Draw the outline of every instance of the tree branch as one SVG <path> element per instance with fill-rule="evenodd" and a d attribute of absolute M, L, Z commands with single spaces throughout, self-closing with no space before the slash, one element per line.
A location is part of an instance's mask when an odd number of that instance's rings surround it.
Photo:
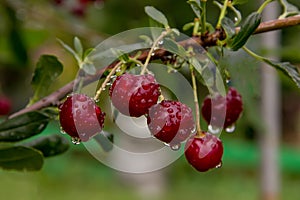
<path fill-rule="evenodd" d="M 30 111 L 37 110 L 50 106 L 57 106 L 60 100 L 62 99 L 73 90 L 76 80 L 74 80 L 51 94 L 32 105 L 21 110 L 8 117 L 11 118 L 16 116 Z M 262 22 L 257 29 L 254 34 L 257 34 L 277 30 L 282 29 L 288 27 L 295 26 L 300 24 L 300 14 L 295 16 L 290 17 L 283 19 L 278 19 L 265 22 Z M 213 33 L 209 34 L 199 37 L 193 37 L 189 39 L 179 42 L 183 46 L 187 46 L 195 44 L 195 42 L 200 45 L 207 48 L 208 47 L 216 45 L 219 39 L 224 39 L 225 35 L 222 30 L 217 30 Z M 95 81 L 99 80 L 105 70 L 114 66 L 116 63 L 112 63 L 111 65 L 104 69 L 99 70 L 95 75 L 85 77 L 84 86 Z M 157 49 L 152 59 L 158 59 L 163 57 L 169 54 L 169 52 L 163 49 Z M 146 50 L 140 55 L 139 60 L 142 62 L 146 60 L 149 50 Z M 241 29 L 237 26 L 236 30 L 237 32 Z"/>

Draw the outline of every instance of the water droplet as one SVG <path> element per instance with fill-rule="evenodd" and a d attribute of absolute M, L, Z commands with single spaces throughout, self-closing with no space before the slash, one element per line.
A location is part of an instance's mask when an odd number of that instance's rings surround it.
<path fill-rule="evenodd" d="M 99 99 L 95 99 L 95 103 L 98 103 L 100 100 Z"/>
<path fill-rule="evenodd" d="M 66 132 L 64 131 L 62 127 L 60 127 L 60 131 L 62 134 L 66 134 Z"/>
<path fill-rule="evenodd" d="M 218 127 L 214 127 L 216 126 L 209 125 L 208 128 L 209 132 L 213 134 L 217 134 L 222 130 Z"/>
<path fill-rule="evenodd" d="M 170 145 L 170 148 L 174 151 L 176 151 L 180 149 L 181 145 L 179 142 L 178 144 L 174 144 Z"/>
<path fill-rule="evenodd" d="M 113 83 L 110 82 L 106 83 L 106 86 L 111 86 L 112 84 Z"/>
<path fill-rule="evenodd" d="M 230 84 L 231 83 L 231 79 L 226 79 L 226 84 Z"/>
<path fill-rule="evenodd" d="M 163 144 L 166 146 L 170 146 L 170 144 L 164 142 Z"/>
<path fill-rule="evenodd" d="M 104 91 L 106 90 L 106 89 L 105 87 L 100 90 Z"/>
<path fill-rule="evenodd" d="M 238 20 L 237 16 L 236 18 L 235 16 L 234 21 L 237 22 Z"/>
<path fill-rule="evenodd" d="M 218 169 L 222 167 L 222 161 L 214 168 Z"/>
<path fill-rule="evenodd" d="M 121 70 L 119 67 L 116 71 L 117 73 L 122 71 Z"/>
<path fill-rule="evenodd" d="M 234 124 L 230 126 L 225 129 L 226 132 L 229 133 L 233 133 L 235 130 L 235 124 Z"/>
<path fill-rule="evenodd" d="M 114 79 L 118 76 L 114 75 L 113 75 L 109 78 L 112 79 Z"/>
<path fill-rule="evenodd" d="M 160 45 L 162 45 L 164 43 L 163 40 L 161 40 L 157 43 Z"/>
<path fill-rule="evenodd" d="M 154 51 L 151 55 L 151 56 L 155 56 L 155 55 Z"/>
<path fill-rule="evenodd" d="M 73 144 L 78 145 L 79 145 L 81 141 L 80 138 L 74 137 L 73 136 L 71 140 Z"/>

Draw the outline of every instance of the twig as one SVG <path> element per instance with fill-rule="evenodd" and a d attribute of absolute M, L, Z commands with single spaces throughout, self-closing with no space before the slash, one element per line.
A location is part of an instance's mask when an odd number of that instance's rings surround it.
<path fill-rule="evenodd" d="M 44 98 L 34 104 L 19 111 L 11 115 L 9 118 L 15 117 L 16 116 L 30 111 L 37 110 L 44 108 L 48 106 L 54 106 L 58 105 L 60 100 L 65 97 L 68 93 L 72 92 L 74 85 L 75 81 L 72 81 L 56 91 Z M 278 19 L 261 23 L 257 29 L 254 34 L 257 34 L 271 31 L 293 26 L 300 25 L 300 15 L 295 16 L 290 17 L 283 19 Z M 221 30 L 216 30 L 216 32 L 200 37 L 193 37 L 189 39 L 179 42 L 179 44 L 183 46 L 187 46 L 192 45 L 196 43 L 204 47 L 215 46 L 218 40 L 224 38 L 224 32 Z M 96 75 L 90 76 L 85 77 L 84 83 L 82 84 L 86 85 L 90 83 L 98 80 L 106 69 L 104 68 L 99 70 Z M 150 58 L 154 60 L 161 58 L 169 54 L 168 50 L 161 49 L 155 51 L 155 55 Z M 149 50 L 145 50 L 138 59 L 142 62 L 146 60 L 149 54 Z M 118 63 L 113 63 L 107 67 L 108 68 L 112 68 Z M 237 32 L 241 29 L 237 26 L 236 30 Z"/>

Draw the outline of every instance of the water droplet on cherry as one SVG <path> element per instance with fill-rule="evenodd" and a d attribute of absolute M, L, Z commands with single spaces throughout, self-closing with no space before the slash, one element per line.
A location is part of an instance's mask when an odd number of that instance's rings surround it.
<path fill-rule="evenodd" d="M 66 132 L 64 131 L 62 127 L 60 127 L 60 131 L 62 134 L 66 134 Z"/>
<path fill-rule="evenodd" d="M 208 128 L 209 132 L 213 134 L 217 134 L 222 130 L 218 127 L 214 127 L 216 126 L 209 125 Z"/>
<path fill-rule="evenodd" d="M 229 133 L 233 133 L 235 130 L 235 124 L 234 124 L 230 126 L 225 129 L 226 132 Z"/>
<path fill-rule="evenodd" d="M 170 145 L 170 148 L 174 151 L 176 151 L 180 149 L 181 145 L 179 142 L 178 144 L 174 144 Z"/>
<path fill-rule="evenodd" d="M 81 141 L 80 138 L 74 137 L 72 137 L 71 140 L 73 144 L 78 145 L 82 142 Z"/>
<path fill-rule="evenodd" d="M 218 169 L 222 167 L 222 161 L 214 168 Z"/>

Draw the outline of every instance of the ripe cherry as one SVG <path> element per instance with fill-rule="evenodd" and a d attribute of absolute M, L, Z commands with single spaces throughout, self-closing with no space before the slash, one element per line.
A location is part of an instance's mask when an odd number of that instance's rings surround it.
<path fill-rule="evenodd" d="M 206 97 L 203 102 L 201 110 L 202 115 L 208 124 L 209 123 L 211 126 L 216 127 L 221 127 L 226 128 L 232 126 L 237 121 L 240 116 L 243 109 L 242 97 L 241 96 L 237 91 L 237 90 L 232 87 L 230 87 L 226 96 L 227 97 L 224 97 L 218 94 L 213 99 L 209 96 Z"/>
<path fill-rule="evenodd" d="M 152 135 L 156 138 L 168 144 L 171 146 L 180 144 L 183 141 L 187 139 L 194 130 L 195 126 L 191 108 L 184 104 L 178 101 L 167 100 L 163 100 L 163 101 L 155 105 L 150 108 L 148 113 L 147 120 L 148 127 Z"/>
<path fill-rule="evenodd" d="M 160 93 L 161 95 L 159 85 L 156 81 L 153 75 L 148 74 L 146 75 L 142 75 L 124 74 L 116 78 L 112 85 L 110 89 L 110 95 L 112 103 L 116 108 L 120 112 L 125 115 L 135 117 L 139 117 L 146 114 L 151 106 L 157 103 Z"/>
<path fill-rule="evenodd" d="M 0 96 L 0 115 L 8 115 L 11 110 L 11 100 L 5 96 Z"/>
<path fill-rule="evenodd" d="M 217 168 L 221 165 L 222 161 L 221 161 L 223 153 L 223 146 L 221 140 L 217 137 L 209 133 L 205 132 L 203 132 L 203 136 L 200 136 L 194 135 L 189 138 L 185 146 L 185 156 L 188 162 L 197 170 L 201 172 L 203 172 L 208 171 L 208 170 L 213 168 Z"/>
<path fill-rule="evenodd" d="M 64 103 L 59 106 L 60 112 L 59 111 L 60 123 L 63 131 L 72 137 L 74 141 L 83 141 L 83 142 L 87 141 L 96 134 L 102 131 L 104 123 L 105 114 L 101 110 L 95 103 L 91 98 L 83 94 L 74 94 L 66 98 Z"/>

